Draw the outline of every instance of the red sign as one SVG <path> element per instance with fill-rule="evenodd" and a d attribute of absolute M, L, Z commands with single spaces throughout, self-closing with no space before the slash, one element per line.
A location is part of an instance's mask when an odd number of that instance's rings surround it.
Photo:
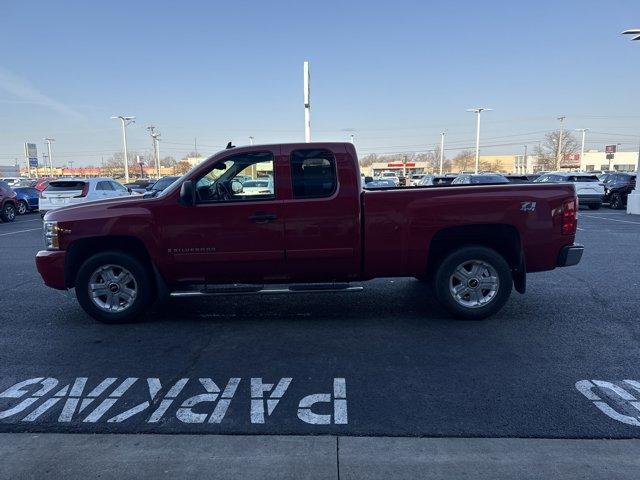
<path fill-rule="evenodd" d="M 404 164 L 402 163 L 388 163 L 387 166 L 390 167 L 409 167 L 411 168 L 416 166 L 415 162 L 412 162 Z"/>
<path fill-rule="evenodd" d="M 615 145 L 608 145 L 606 146 L 605 147 L 605 153 L 616 153 L 617 149 L 617 146 Z"/>

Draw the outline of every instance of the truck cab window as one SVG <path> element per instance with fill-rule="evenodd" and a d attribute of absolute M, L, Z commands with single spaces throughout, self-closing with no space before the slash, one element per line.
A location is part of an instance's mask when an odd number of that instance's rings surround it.
<path fill-rule="evenodd" d="M 316 149 L 294 150 L 290 156 L 293 193 L 293 198 L 314 198 L 329 197 L 335 192 L 337 184 L 336 163 L 334 155 L 329 150 Z"/>
<path fill-rule="evenodd" d="M 252 152 L 231 157 L 224 161 L 214 164 L 213 168 L 199 179 L 196 183 L 196 194 L 198 203 L 212 203 L 234 201 L 251 201 L 275 199 L 274 164 L 273 154 L 269 152 Z"/>

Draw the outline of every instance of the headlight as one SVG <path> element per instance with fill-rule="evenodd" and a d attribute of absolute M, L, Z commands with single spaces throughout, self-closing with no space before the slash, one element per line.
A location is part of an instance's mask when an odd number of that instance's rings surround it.
<path fill-rule="evenodd" d="M 57 222 L 53 221 L 44 221 L 44 234 L 45 244 L 46 248 L 50 250 L 59 249 L 59 245 L 58 228 Z"/>

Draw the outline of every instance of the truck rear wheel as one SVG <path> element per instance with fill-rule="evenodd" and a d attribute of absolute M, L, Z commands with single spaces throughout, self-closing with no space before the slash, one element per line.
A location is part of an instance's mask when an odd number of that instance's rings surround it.
<path fill-rule="evenodd" d="M 473 320 L 486 318 L 500 310 L 510 296 L 513 284 L 511 269 L 505 259 L 493 249 L 480 246 L 466 246 L 452 252 L 444 259 L 438 268 L 434 280 L 434 286 L 436 297 L 440 304 L 456 318 Z"/>
<path fill-rule="evenodd" d="M 130 255 L 117 251 L 98 253 L 86 260 L 79 269 L 76 279 L 75 286 L 76 297 L 85 312 L 100 322 L 112 324 L 124 323 L 136 320 L 142 315 L 152 301 L 152 278 L 148 271 L 138 259 Z"/>

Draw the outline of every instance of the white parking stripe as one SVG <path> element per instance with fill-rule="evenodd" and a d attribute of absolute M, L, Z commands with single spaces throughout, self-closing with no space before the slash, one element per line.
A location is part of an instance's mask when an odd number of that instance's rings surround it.
<path fill-rule="evenodd" d="M 0 234 L 0 236 L 5 236 L 10 235 L 27 232 L 39 230 L 42 230 L 41 226 L 40 228 L 36 228 L 23 230 Z"/>
<path fill-rule="evenodd" d="M 41 222 L 42 224 L 43 220 L 41 219 L 34 219 L 30 220 L 20 220 L 15 223 L 1 223 L 0 225 L 13 225 L 21 223 L 36 222 Z"/>
<path fill-rule="evenodd" d="M 603 217 L 599 216 L 591 215 L 580 214 L 580 216 L 583 216 L 589 218 L 596 218 L 601 219 L 618 222 L 625 223 L 640 225 L 640 222 L 635 222 L 624 220 L 620 220 Z"/>

